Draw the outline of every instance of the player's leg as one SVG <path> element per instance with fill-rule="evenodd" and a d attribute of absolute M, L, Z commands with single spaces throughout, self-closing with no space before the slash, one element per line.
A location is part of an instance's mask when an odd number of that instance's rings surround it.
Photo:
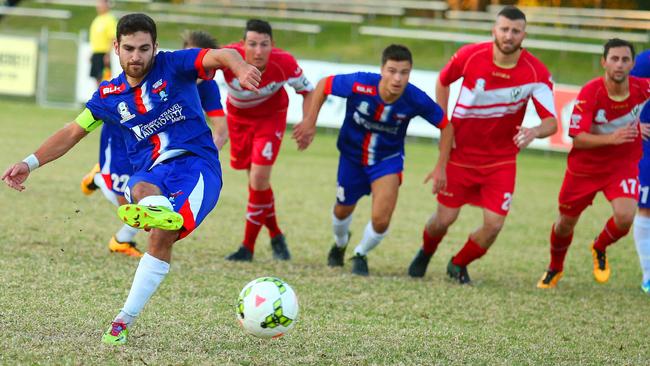
<path fill-rule="evenodd" d="M 594 180 L 588 177 L 584 177 L 576 176 L 567 171 L 564 178 L 558 198 L 559 210 L 559 215 L 552 226 L 549 239 L 550 245 L 550 262 L 545 272 L 537 283 L 537 287 L 543 289 L 554 288 L 563 275 L 563 269 L 565 258 L 573 238 L 574 229 L 578 222 L 581 214 L 588 206 L 592 204 L 594 197 L 601 188 L 599 184 L 595 184 Z"/>
<path fill-rule="evenodd" d="M 139 230 L 124 223 L 122 226 L 111 238 L 108 245 L 111 252 L 121 253 L 133 257 L 142 257 L 143 253 L 137 248 L 135 240 L 134 241 L 136 235 Z M 119 206 L 129 204 L 122 194 L 116 197 Z"/>
<path fill-rule="evenodd" d="M 255 204 L 262 208 L 262 212 L 250 219 L 256 220 L 253 234 L 251 238 L 246 237 L 244 242 L 252 242 L 254 244 L 262 225 L 267 227 L 271 241 L 271 246 L 274 259 L 283 260 L 289 260 L 291 256 L 286 243 L 286 238 L 278 226 L 275 205 L 274 194 L 272 189 L 270 180 L 272 169 L 272 165 L 260 165 L 253 162 L 249 175 L 249 205 Z M 250 205 L 248 215 L 255 214 L 260 210 L 250 211 Z M 249 235 L 249 230 L 246 230 L 246 234 Z M 258 221 L 260 225 L 256 225 Z"/>
<path fill-rule="evenodd" d="M 412 277 L 422 277 L 425 275 L 428 265 L 438 246 L 446 234 L 448 229 L 456 220 L 460 212 L 461 207 L 467 203 L 476 203 L 480 198 L 475 182 L 477 174 L 471 170 L 453 164 L 449 164 L 446 169 L 448 180 L 446 189 L 437 195 L 438 205 L 436 211 L 429 219 L 425 225 L 422 235 L 422 245 L 409 266 L 408 273 Z"/>
<path fill-rule="evenodd" d="M 349 228 L 351 224 L 356 204 L 360 198 L 371 193 L 370 182 L 362 166 L 340 155 L 337 173 L 337 181 L 336 202 L 333 208 L 332 219 L 332 226 L 334 242 L 328 254 L 328 266 L 333 267 L 339 267 L 344 265 L 344 256 L 351 236 Z"/>
<path fill-rule="evenodd" d="M 634 221 L 634 235 L 635 243 L 642 271 L 642 283 L 641 287 L 644 292 L 650 294 L 650 208 L 640 207 Z"/>
<path fill-rule="evenodd" d="M 359 275 L 366 276 L 369 274 L 367 261 L 367 254 L 379 244 L 387 234 L 391 218 L 397 202 L 399 186 L 401 179 L 399 174 L 393 173 L 394 174 L 385 175 L 371 182 L 372 202 L 372 208 L 371 219 L 366 226 L 359 244 L 355 247 L 353 260 L 352 273 Z"/>

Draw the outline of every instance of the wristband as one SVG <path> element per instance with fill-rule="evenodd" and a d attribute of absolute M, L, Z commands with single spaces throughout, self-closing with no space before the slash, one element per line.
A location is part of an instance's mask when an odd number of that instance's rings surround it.
<path fill-rule="evenodd" d="M 30 172 L 34 171 L 36 169 L 40 166 L 39 160 L 37 158 L 34 154 L 32 154 L 23 159 L 23 160 L 28 166 Z"/>

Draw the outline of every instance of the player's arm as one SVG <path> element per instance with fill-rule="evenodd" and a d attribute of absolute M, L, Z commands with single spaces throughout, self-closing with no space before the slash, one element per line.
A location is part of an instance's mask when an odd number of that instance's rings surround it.
<path fill-rule="evenodd" d="M 221 49 L 210 49 L 204 56 L 202 60 L 202 65 L 205 70 L 213 70 L 226 67 L 231 70 L 235 75 L 243 88 L 254 91 L 258 91 L 257 87 L 261 80 L 261 72 L 255 67 L 245 62 L 241 56 L 236 50 L 223 48 Z"/>
<path fill-rule="evenodd" d="M 548 117 L 541 120 L 541 124 L 535 127 L 530 128 L 521 126 L 517 126 L 518 131 L 513 138 L 514 143 L 519 149 L 523 149 L 527 147 L 534 139 L 539 138 L 544 138 L 552 135 L 557 132 L 557 119 L 554 117 Z"/>
<path fill-rule="evenodd" d="M 443 85 L 439 77 L 436 82 L 435 92 L 436 98 L 436 102 L 442 109 L 445 115 L 445 116 L 449 116 L 447 112 L 450 92 L 450 88 L 449 85 Z"/>
<path fill-rule="evenodd" d="M 213 140 L 218 150 L 221 150 L 224 145 L 228 142 L 228 132 L 226 118 L 224 114 L 220 116 L 210 116 L 208 117 L 212 126 Z"/>
<path fill-rule="evenodd" d="M 591 149 L 601 147 L 603 146 L 616 145 L 632 142 L 636 139 L 639 133 L 638 127 L 636 124 L 632 124 L 618 129 L 612 133 L 608 134 L 594 134 L 586 132 L 581 132 L 573 137 L 573 146 L 578 149 Z"/>
<path fill-rule="evenodd" d="M 305 150 L 312 142 L 316 132 L 316 124 L 319 113 L 326 99 L 327 99 L 326 86 L 331 77 L 327 77 L 320 80 L 314 90 L 307 95 L 305 97 L 303 101 L 303 120 L 294 126 L 292 134 L 292 138 L 295 139 L 299 150 Z"/>
<path fill-rule="evenodd" d="M 446 169 L 449 159 L 454 137 L 453 123 L 447 123 L 444 128 L 441 129 L 439 144 L 439 156 L 436 164 L 434 168 L 427 176 L 423 182 L 433 181 L 432 193 L 436 194 L 445 189 L 447 184 Z"/>
<path fill-rule="evenodd" d="M 25 190 L 25 187 L 21 184 L 25 182 L 31 172 L 40 166 L 44 165 L 62 156 L 66 153 L 84 137 L 89 133 L 76 122 L 70 122 L 43 142 L 36 152 L 20 162 L 18 162 L 6 169 L 2 176 L 2 180 L 10 187 L 19 191 Z"/>

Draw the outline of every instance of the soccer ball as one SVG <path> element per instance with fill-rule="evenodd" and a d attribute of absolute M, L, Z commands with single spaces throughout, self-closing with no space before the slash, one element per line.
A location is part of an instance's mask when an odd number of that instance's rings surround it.
<path fill-rule="evenodd" d="M 299 309 L 297 298 L 293 290 L 286 282 L 274 277 L 262 277 L 249 282 L 240 292 L 236 308 L 237 318 L 246 332 L 260 338 L 276 338 L 282 336 L 295 325 Z"/>

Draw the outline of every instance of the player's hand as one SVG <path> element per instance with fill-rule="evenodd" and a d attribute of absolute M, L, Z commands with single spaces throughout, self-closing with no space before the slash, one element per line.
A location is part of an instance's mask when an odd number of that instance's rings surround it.
<path fill-rule="evenodd" d="M 612 145 L 618 145 L 626 143 L 633 142 L 637 138 L 639 133 L 638 128 L 636 124 L 632 124 L 618 129 L 610 135 L 610 141 Z"/>
<path fill-rule="evenodd" d="M 258 87 L 260 83 L 261 79 L 261 72 L 254 66 L 242 61 L 232 70 L 236 77 L 237 77 L 240 84 L 244 89 L 250 90 L 255 92 L 259 92 Z"/>
<path fill-rule="evenodd" d="M 310 145 L 314 138 L 316 131 L 316 125 L 302 121 L 293 127 L 292 138 L 295 140 L 299 150 L 301 151 L 306 149 Z"/>
<path fill-rule="evenodd" d="M 227 132 L 224 136 L 224 134 L 213 133 L 213 141 L 215 144 L 218 150 L 221 151 L 224 145 L 225 146 L 226 145 L 229 139 L 228 140 L 228 136 Z"/>
<path fill-rule="evenodd" d="M 538 135 L 537 129 L 533 128 L 528 128 L 521 126 L 517 126 L 518 131 L 516 135 L 513 137 L 513 141 L 519 149 L 523 149 L 527 147 Z"/>
<path fill-rule="evenodd" d="M 650 123 L 640 123 L 640 129 L 642 137 L 645 140 L 649 140 L 650 138 Z"/>
<path fill-rule="evenodd" d="M 432 172 L 428 174 L 424 181 L 425 184 L 430 181 L 433 181 L 432 194 L 436 194 L 442 191 L 446 188 L 447 182 L 446 169 L 438 163 Z"/>
<path fill-rule="evenodd" d="M 22 191 L 26 188 L 22 184 L 28 177 L 30 173 L 28 165 L 24 162 L 19 162 L 9 167 L 2 175 L 2 180 L 10 187 L 18 191 Z"/>

